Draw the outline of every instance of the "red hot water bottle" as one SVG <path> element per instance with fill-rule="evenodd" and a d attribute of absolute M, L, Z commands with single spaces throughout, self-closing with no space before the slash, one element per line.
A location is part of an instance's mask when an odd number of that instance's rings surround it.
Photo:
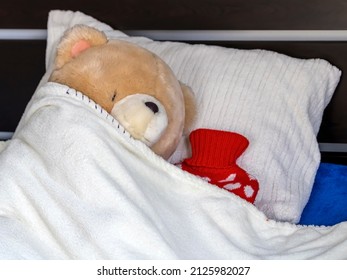
<path fill-rule="evenodd" d="M 249 202 L 254 203 L 259 187 L 258 181 L 237 165 L 236 161 L 246 149 L 250 142 L 242 135 L 232 132 L 208 129 L 197 129 L 190 134 L 190 138 L 192 153 L 191 157 L 184 160 L 181 164 L 181 168 L 188 172 L 201 177 L 208 182 L 235 194 Z"/>

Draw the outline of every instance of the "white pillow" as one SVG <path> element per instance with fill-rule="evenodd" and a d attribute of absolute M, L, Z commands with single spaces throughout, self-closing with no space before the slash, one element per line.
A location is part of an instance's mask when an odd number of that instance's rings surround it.
<path fill-rule="evenodd" d="M 274 52 L 262 50 L 244 50 L 220 47 L 169 42 L 158 42 L 142 37 L 130 37 L 80 12 L 62 11 L 52 11 L 49 16 L 46 61 L 48 70 L 52 64 L 56 45 L 65 30 L 76 24 L 86 24 L 102 30 L 112 39 L 122 39 L 136 43 L 154 52 L 167 62 L 180 80 L 190 86 L 195 91 L 198 107 L 198 115 L 194 128 L 209 128 L 232 131 L 242 134 L 250 140 L 250 146 L 240 158 L 238 164 L 259 180 L 260 188 L 255 204 L 257 208 L 264 212 L 268 218 L 295 223 L 299 221 L 301 213 L 308 200 L 320 159 L 320 154 L 316 138 L 321 122 L 323 111 L 330 100 L 339 80 L 341 73 L 336 67 L 321 59 L 298 59 Z M 175 163 L 190 155 L 186 139 L 182 139 L 179 147 L 169 161 Z"/>

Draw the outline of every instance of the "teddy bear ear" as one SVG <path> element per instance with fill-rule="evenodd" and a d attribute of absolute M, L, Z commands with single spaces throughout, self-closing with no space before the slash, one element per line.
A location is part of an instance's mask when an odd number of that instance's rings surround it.
<path fill-rule="evenodd" d="M 99 45 L 106 44 L 108 40 L 106 36 L 103 32 L 91 27 L 84 25 L 77 25 L 66 31 L 59 44 L 58 43 L 55 65 L 56 68 L 60 68 L 65 64 L 76 57 L 84 51 L 91 47 Z"/>
<path fill-rule="evenodd" d="M 179 82 L 180 84 L 184 99 L 185 109 L 185 115 L 184 132 L 183 130 L 184 135 L 188 135 L 193 125 L 196 118 L 197 111 L 196 107 L 196 103 L 195 99 L 194 94 L 190 87 L 187 86 L 181 82 Z"/>

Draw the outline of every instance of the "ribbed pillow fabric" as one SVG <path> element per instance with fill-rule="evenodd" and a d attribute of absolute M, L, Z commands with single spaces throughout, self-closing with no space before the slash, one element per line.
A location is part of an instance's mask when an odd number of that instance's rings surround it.
<path fill-rule="evenodd" d="M 259 191 L 255 205 L 271 219 L 295 223 L 299 221 L 302 211 L 308 200 L 320 160 L 320 154 L 316 138 L 321 122 L 324 109 L 329 102 L 338 83 L 341 73 L 339 69 L 322 59 L 298 59 L 274 52 L 263 50 L 244 50 L 214 46 L 195 45 L 173 42 L 159 42 L 141 37 L 129 37 L 123 33 L 81 13 L 55 11 L 50 14 L 48 25 L 47 62 L 52 61 L 55 44 L 65 30 L 75 24 L 88 24 L 105 31 L 110 39 L 122 39 L 136 43 L 154 52 L 167 62 L 179 79 L 191 87 L 195 93 L 198 107 L 198 114 L 193 129 L 207 128 L 231 131 L 244 135 L 250 142 L 249 149 L 239 158 L 238 165 L 254 175 L 259 180 Z M 189 147 L 187 139 L 183 139 L 170 161 L 176 163 L 189 156 Z"/>

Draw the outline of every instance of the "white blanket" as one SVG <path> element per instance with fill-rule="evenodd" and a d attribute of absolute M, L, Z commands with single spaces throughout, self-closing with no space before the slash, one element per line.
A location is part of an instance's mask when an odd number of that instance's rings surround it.
<path fill-rule="evenodd" d="M 228 192 L 215 187 L 196 177 L 166 162 L 141 143 L 132 139 L 112 117 L 82 94 L 61 85 L 49 83 L 36 92 L 25 113 L 13 138 L 4 148 L 0 155 L 0 258 L 5 259 L 241 259 L 266 259 L 347 258 L 347 222 L 331 227 L 303 227 L 269 220 L 252 205 Z"/>

